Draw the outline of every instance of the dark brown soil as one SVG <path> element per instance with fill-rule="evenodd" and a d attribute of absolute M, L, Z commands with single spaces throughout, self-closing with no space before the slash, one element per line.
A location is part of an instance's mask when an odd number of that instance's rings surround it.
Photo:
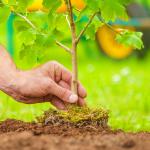
<path fill-rule="evenodd" d="M 65 124 L 61 125 L 60 124 L 52 125 L 44 125 L 32 123 L 25 123 L 20 121 L 12 120 L 7 120 L 0 123 L 0 150 L 123 150 L 127 149 L 134 150 L 150 150 L 150 133 L 135 133 L 137 134 L 129 133 L 125 133 L 121 131 L 111 131 L 108 127 L 106 128 L 99 127 L 93 126 L 78 127 Z"/>

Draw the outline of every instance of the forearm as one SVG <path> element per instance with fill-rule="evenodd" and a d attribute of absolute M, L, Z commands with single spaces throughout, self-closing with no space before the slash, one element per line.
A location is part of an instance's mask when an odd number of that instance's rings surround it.
<path fill-rule="evenodd" d="M 8 53 L 5 49 L 4 47 L 0 46 L 0 90 L 1 90 L 5 92 L 7 92 L 7 90 L 10 85 L 12 81 L 16 76 L 17 69 L 13 61 Z"/>

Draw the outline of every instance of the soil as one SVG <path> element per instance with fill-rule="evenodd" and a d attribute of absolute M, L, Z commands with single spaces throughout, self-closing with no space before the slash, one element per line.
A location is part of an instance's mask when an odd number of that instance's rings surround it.
<path fill-rule="evenodd" d="M 91 125 L 81 127 L 68 124 L 49 124 L 45 125 L 33 123 L 26 123 L 21 121 L 13 120 L 7 120 L 0 123 L 0 150 L 127 150 L 125 149 L 133 150 L 150 150 L 150 133 L 125 133 L 122 131 L 113 131 L 108 128 L 110 127 L 90 126 Z"/>

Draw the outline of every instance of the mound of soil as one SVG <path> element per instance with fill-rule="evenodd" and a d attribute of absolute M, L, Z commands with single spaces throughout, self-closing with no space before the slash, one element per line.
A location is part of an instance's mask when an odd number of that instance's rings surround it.
<path fill-rule="evenodd" d="M 45 125 L 33 123 L 26 123 L 21 121 L 11 120 L 7 120 L 0 123 L 0 150 L 61 150 L 116 150 L 123 150 L 127 149 L 136 150 L 149 150 L 150 146 L 150 133 L 139 133 L 135 134 L 131 133 L 125 133 L 121 131 L 111 131 L 108 127 L 94 126 L 84 126 L 80 127 L 69 124 L 49 124 Z"/>

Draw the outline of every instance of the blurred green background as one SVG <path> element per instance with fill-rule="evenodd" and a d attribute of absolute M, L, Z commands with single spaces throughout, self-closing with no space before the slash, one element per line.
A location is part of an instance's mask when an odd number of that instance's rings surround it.
<path fill-rule="evenodd" d="M 122 129 L 126 131 L 150 131 L 150 52 L 149 48 L 144 58 L 139 58 L 135 52 L 129 57 L 123 60 L 114 60 L 106 56 L 101 52 L 100 52 L 98 44 L 94 41 L 88 41 L 82 40 L 79 46 L 79 53 L 78 57 L 79 67 L 79 78 L 87 90 L 88 93 L 87 102 L 90 107 L 104 107 L 110 111 L 110 115 L 109 124 L 112 128 L 117 129 Z M 50 107 L 49 103 L 42 104 L 28 105 L 19 103 L 13 100 L 2 92 L 0 92 L 0 120 L 4 120 L 8 118 L 12 118 L 19 119 L 26 121 L 30 121 L 35 120 L 35 117 L 43 113 L 42 112 Z M 40 58 L 42 63 L 52 60 L 56 60 L 63 64 L 68 68 L 71 69 L 71 60 L 70 56 L 57 46 L 53 46 L 48 49 L 40 51 L 46 51 L 46 54 L 44 58 Z M 30 69 L 40 64 L 34 62 L 36 58 L 32 53 L 29 60 L 26 58 L 20 58 L 18 54 L 19 48 L 17 39 L 15 39 L 15 55 L 14 59 L 18 67 L 22 69 Z M 0 43 L 7 47 L 7 36 L 6 22 L 0 24 Z"/>

